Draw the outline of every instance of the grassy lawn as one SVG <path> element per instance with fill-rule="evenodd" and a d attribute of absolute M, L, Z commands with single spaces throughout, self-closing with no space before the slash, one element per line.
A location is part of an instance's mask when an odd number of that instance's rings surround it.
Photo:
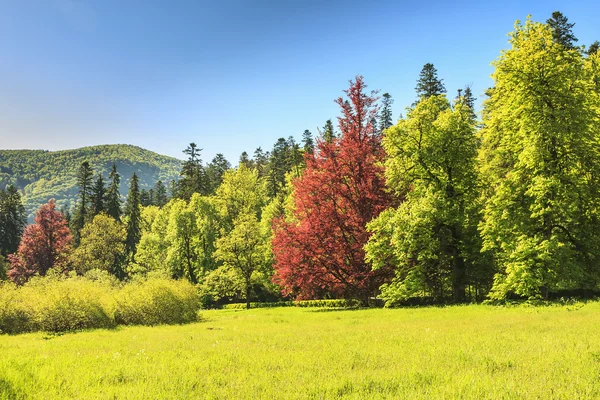
<path fill-rule="evenodd" d="M 462 306 L 443 308 L 397 309 L 375 309 L 348 311 L 290 308 L 204 311 L 204 322 L 181 326 L 130 327 L 113 330 L 100 330 L 55 336 L 37 333 L 15 336 L 0 336 L 0 398 L 156 399 L 175 398 L 253 399 L 340 398 L 368 399 L 385 398 L 544 398 L 600 398 L 600 303 L 589 303 L 582 307 L 520 307 Z"/>

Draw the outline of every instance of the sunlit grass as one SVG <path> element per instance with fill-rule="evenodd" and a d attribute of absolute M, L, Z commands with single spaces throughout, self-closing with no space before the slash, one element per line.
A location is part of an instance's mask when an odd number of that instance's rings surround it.
<path fill-rule="evenodd" d="M 54 336 L 41 333 L 0 337 L 0 398 L 30 398 L 43 399 L 66 398 L 91 399 L 121 398 L 176 399 L 203 398 L 266 398 L 350 398 L 361 399 L 384 398 L 558 398 L 571 399 L 600 397 L 600 303 L 589 303 L 582 307 L 518 307 L 466 306 L 412 309 L 374 309 L 347 311 L 291 308 L 203 311 L 204 322 L 181 326 L 125 327 L 114 330 L 99 330 Z"/>

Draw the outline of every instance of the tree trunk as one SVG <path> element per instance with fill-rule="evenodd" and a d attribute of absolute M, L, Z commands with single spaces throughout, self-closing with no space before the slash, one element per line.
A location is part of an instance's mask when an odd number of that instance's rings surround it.
<path fill-rule="evenodd" d="M 251 287 L 250 280 L 248 279 L 246 279 L 246 308 L 249 309 L 250 309 L 250 303 Z"/>

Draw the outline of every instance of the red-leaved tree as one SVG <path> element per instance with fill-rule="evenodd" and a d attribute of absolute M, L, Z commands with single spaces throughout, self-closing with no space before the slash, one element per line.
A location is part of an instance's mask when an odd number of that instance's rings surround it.
<path fill-rule="evenodd" d="M 40 207 L 34 220 L 35 224 L 27 226 L 24 231 L 17 253 L 8 256 L 11 266 L 8 277 L 17 284 L 22 284 L 35 274 L 44 275 L 52 268 L 60 268 L 66 266 L 68 259 L 68 255 L 72 247 L 72 237 L 63 214 L 55 210 L 55 200 L 51 199 L 48 203 Z"/>
<path fill-rule="evenodd" d="M 275 259 L 275 272 L 274 281 L 282 286 L 287 294 L 295 294 L 300 298 L 317 298 L 328 294 L 346 298 L 357 298 L 366 301 L 390 275 L 390 271 L 384 268 L 374 271 L 365 260 L 364 246 L 370 236 L 365 227 L 367 223 L 388 207 L 392 197 L 386 192 L 383 168 L 379 163 L 384 155 L 379 136 L 374 131 L 373 124 L 377 111 L 375 92 L 366 95 L 362 76 L 357 76 L 354 82 L 350 81 L 350 88 L 345 92 L 349 100 L 339 98 L 335 101 L 341 107 L 342 115 L 338 119 L 341 136 L 330 141 L 318 140 L 315 152 L 306 154 L 306 168 L 302 176 L 293 181 L 294 211 L 293 218 L 279 219 L 274 222 L 273 250 Z"/>

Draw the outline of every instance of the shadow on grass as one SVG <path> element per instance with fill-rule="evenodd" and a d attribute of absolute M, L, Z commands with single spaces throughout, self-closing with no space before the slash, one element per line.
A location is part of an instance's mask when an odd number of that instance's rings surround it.
<path fill-rule="evenodd" d="M 10 400 L 17 399 L 21 399 L 25 398 L 23 393 L 14 389 L 13 385 L 2 377 L 0 377 L 0 398 Z"/>

